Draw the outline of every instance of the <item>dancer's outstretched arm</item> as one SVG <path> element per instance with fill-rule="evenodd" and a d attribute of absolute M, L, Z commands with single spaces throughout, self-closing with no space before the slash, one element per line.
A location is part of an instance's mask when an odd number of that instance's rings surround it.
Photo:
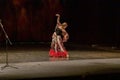
<path fill-rule="evenodd" d="M 56 14 L 57 18 L 57 25 L 61 25 L 60 18 L 60 14 Z"/>

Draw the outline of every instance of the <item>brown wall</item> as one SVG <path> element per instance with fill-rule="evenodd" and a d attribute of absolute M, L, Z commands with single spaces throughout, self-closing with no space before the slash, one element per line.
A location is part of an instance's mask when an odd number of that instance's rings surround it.
<path fill-rule="evenodd" d="M 11 41 L 15 42 L 20 41 L 30 41 L 34 42 L 39 41 L 39 42 L 44 41 L 51 41 L 51 36 L 54 30 L 55 25 L 56 23 L 56 19 L 55 15 L 56 13 L 60 13 L 61 15 L 61 22 L 65 21 L 68 22 L 69 28 L 68 26 L 67 30 L 70 35 L 69 43 L 70 42 L 76 42 L 88 44 L 89 43 L 97 43 L 118 44 L 120 41 L 120 34 L 119 29 L 120 31 L 120 24 L 119 22 L 120 16 L 119 12 L 120 14 L 119 4 L 116 2 L 108 0 L 0 0 L 0 17 L 4 26 L 5 29 Z M 2 34 L 0 40 L 4 40 L 4 36 Z"/>
<path fill-rule="evenodd" d="M 60 3 L 59 0 L 1 0 L 0 3 L 1 4 L 0 11 L 0 17 L 2 21 L 2 25 L 3 24 L 6 31 L 9 36 L 9 38 L 13 41 L 49 41 L 51 39 L 51 35 L 54 29 L 55 25 L 55 13 L 62 13 L 62 8 Z"/>

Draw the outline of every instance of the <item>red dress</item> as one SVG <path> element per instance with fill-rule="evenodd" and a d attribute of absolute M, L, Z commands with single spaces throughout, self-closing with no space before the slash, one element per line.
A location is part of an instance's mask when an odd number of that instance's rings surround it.
<path fill-rule="evenodd" d="M 56 30 L 56 35 L 57 33 L 56 37 L 55 37 L 52 39 L 51 48 L 49 52 L 49 56 L 52 57 L 68 57 L 68 53 L 65 48 L 63 42 L 62 35 L 62 33 L 59 28 L 57 32 Z"/>
<path fill-rule="evenodd" d="M 68 57 L 68 52 L 66 51 L 63 52 L 59 51 L 56 52 L 54 49 L 50 49 L 49 54 L 50 57 Z"/>

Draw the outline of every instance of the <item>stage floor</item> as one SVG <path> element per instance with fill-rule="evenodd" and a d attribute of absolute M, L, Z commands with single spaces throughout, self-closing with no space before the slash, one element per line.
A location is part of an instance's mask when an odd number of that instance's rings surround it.
<path fill-rule="evenodd" d="M 24 79 L 31 80 L 29 79 L 42 80 L 49 80 L 47 79 L 54 80 L 87 80 L 85 79 L 90 80 L 92 77 L 92 80 L 100 80 L 103 78 L 108 78 L 112 80 L 114 80 L 118 78 L 120 79 L 120 77 L 117 75 L 120 75 L 120 51 L 118 50 L 114 50 L 113 48 L 109 47 L 105 47 L 81 46 L 80 47 L 72 46 L 73 47 L 68 46 L 67 49 L 69 53 L 70 57 L 68 58 L 53 58 L 48 56 L 49 50 L 49 46 L 47 45 L 20 45 L 18 46 L 8 46 L 6 51 L 5 47 L 0 48 L 0 65 L 1 69 L 0 74 L 0 79 L 7 80 L 12 79 L 10 80 L 17 79 Z M 6 54 L 8 54 L 8 64 L 11 65 L 2 69 L 2 67 L 6 66 Z M 101 79 L 99 78 L 100 76 L 101 78 Z"/>
<path fill-rule="evenodd" d="M 6 59 L 6 52 L 8 55 L 8 59 L 10 63 L 14 63 L 29 62 L 49 61 L 60 60 L 79 60 L 83 59 L 81 60 L 86 59 L 107 59 L 116 58 L 120 58 L 120 50 L 116 50 L 111 47 L 105 47 L 101 46 L 103 47 L 97 46 L 99 47 L 93 47 L 89 45 L 79 45 L 81 46 L 74 45 L 70 45 L 66 47 L 69 53 L 70 57 L 68 58 L 54 58 L 48 56 L 50 47 L 49 46 L 51 45 L 46 44 L 48 45 L 41 44 L 43 45 L 21 45 L 17 46 L 19 45 L 15 46 L 17 45 L 9 46 L 7 47 L 7 51 L 5 47 L 1 47 L 0 50 L 0 63 L 5 63 Z"/>

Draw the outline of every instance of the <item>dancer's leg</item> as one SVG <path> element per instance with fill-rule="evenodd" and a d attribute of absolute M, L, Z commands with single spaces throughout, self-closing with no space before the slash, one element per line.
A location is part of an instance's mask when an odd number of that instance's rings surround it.
<path fill-rule="evenodd" d="M 54 44 L 54 47 L 53 48 L 57 54 L 57 43 L 56 36 L 53 40 Z"/>
<path fill-rule="evenodd" d="M 64 52 L 64 50 L 60 42 L 61 37 L 59 36 L 57 36 L 57 41 L 61 51 Z"/>

